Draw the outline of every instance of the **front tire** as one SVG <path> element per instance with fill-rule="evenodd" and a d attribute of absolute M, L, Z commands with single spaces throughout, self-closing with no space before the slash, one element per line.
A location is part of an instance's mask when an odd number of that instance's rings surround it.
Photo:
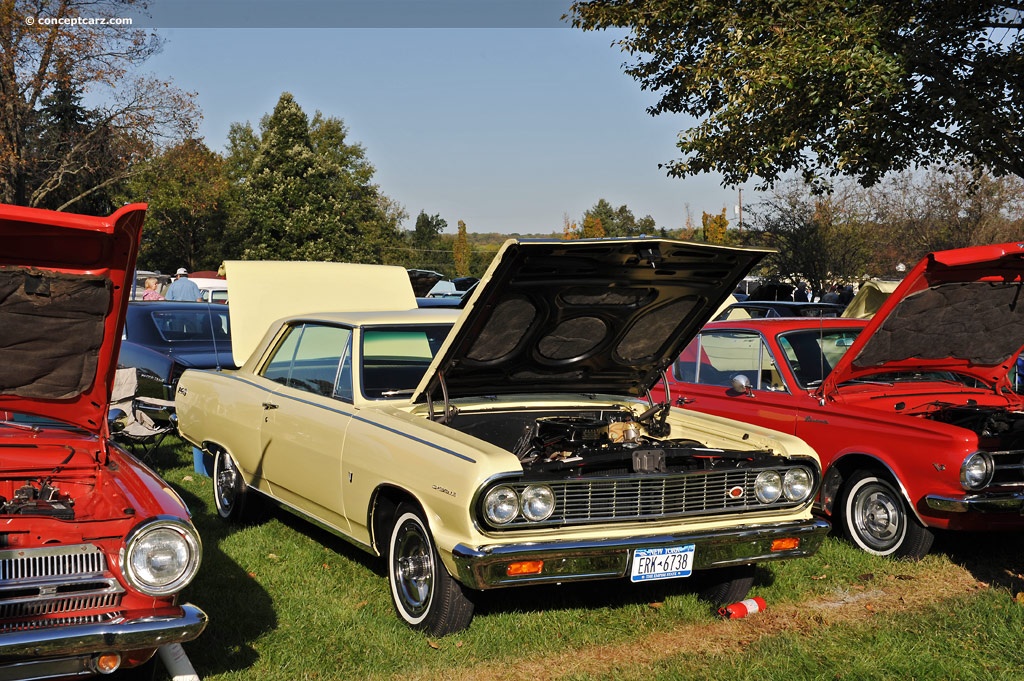
<path fill-rule="evenodd" d="M 214 456 L 213 483 L 214 499 L 218 514 L 221 518 L 234 522 L 243 522 L 246 518 L 250 495 L 239 470 L 230 455 L 223 451 L 218 451 Z"/>
<path fill-rule="evenodd" d="M 720 568 L 710 571 L 701 577 L 702 581 L 701 585 L 697 592 L 698 598 L 716 607 L 727 605 L 745 599 L 753 585 L 757 568 L 754 564 Z"/>
<path fill-rule="evenodd" d="M 929 552 L 935 535 L 913 516 L 895 485 L 886 478 L 873 471 L 857 471 L 846 485 L 840 507 L 843 534 L 857 547 L 871 554 L 885 557 L 919 559 Z"/>
<path fill-rule="evenodd" d="M 412 628 L 437 636 L 443 636 L 467 629 L 473 616 L 474 605 L 465 594 L 461 585 L 452 578 L 441 561 L 426 522 L 418 508 L 408 504 L 401 504 L 398 508 L 388 547 L 388 574 L 393 603 L 398 616 Z"/>

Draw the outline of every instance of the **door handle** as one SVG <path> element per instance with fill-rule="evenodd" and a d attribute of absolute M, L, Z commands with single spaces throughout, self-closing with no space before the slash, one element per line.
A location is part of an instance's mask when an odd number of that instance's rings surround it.
<path fill-rule="evenodd" d="M 277 409 L 279 405 L 278 405 L 274 403 L 267 402 L 263 402 L 262 407 L 266 410 Z"/>

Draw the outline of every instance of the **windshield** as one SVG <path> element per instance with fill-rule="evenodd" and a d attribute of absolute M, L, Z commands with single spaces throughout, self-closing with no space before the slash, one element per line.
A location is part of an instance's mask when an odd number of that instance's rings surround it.
<path fill-rule="evenodd" d="M 224 340 L 230 339 L 230 328 L 228 310 L 211 308 L 207 306 L 198 306 L 193 310 L 153 311 L 152 316 L 157 331 L 165 341 L 195 341 Z"/>
<path fill-rule="evenodd" d="M 362 389 L 365 397 L 373 399 L 412 394 L 450 330 L 450 325 L 432 325 L 426 326 L 381 327 L 364 329 L 362 336 Z"/>
<path fill-rule="evenodd" d="M 824 380 L 838 361 L 853 344 L 861 329 L 835 329 L 829 330 L 809 329 L 785 334 L 779 338 L 779 344 L 784 352 L 785 358 L 799 385 L 803 388 L 817 387 Z"/>
<path fill-rule="evenodd" d="M 59 429 L 86 432 L 80 427 L 50 418 L 17 412 L 0 410 L 0 427 L 35 432 L 46 429 Z"/>

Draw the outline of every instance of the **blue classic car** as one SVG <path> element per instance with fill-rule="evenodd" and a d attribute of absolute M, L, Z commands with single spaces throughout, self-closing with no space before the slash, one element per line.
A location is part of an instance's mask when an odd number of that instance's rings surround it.
<path fill-rule="evenodd" d="M 163 301 L 136 302 L 128 304 L 126 324 L 118 362 L 118 368 L 135 368 L 137 375 L 137 396 L 145 399 L 138 401 L 136 405 L 158 424 L 166 424 L 173 412 L 174 389 L 182 373 L 187 369 L 237 368 L 233 362 L 228 307 L 223 304 Z"/>

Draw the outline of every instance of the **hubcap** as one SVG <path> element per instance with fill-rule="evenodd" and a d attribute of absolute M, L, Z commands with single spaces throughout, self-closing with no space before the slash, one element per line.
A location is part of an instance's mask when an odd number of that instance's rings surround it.
<path fill-rule="evenodd" d="M 224 454 L 220 454 L 220 465 L 217 476 L 217 498 L 221 509 L 225 512 L 229 512 L 234 504 L 237 493 L 237 482 L 238 474 L 230 458 Z"/>
<path fill-rule="evenodd" d="M 901 530 L 901 512 L 898 501 L 885 490 L 876 486 L 872 486 L 862 491 L 856 502 L 854 520 L 859 533 L 866 542 L 879 549 L 885 549 L 891 547 L 898 541 Z"/>
<path fill-rule="evenodd" d="M 432 590 L 433 560 L 429 544 L 417 525 L 407 521 L 396 540 L 395 554 L 392 568 L 394 580 L 400 597 L 405 607 L 411 615 L 418 616 L 426 610 L 429 604 Z"/>

